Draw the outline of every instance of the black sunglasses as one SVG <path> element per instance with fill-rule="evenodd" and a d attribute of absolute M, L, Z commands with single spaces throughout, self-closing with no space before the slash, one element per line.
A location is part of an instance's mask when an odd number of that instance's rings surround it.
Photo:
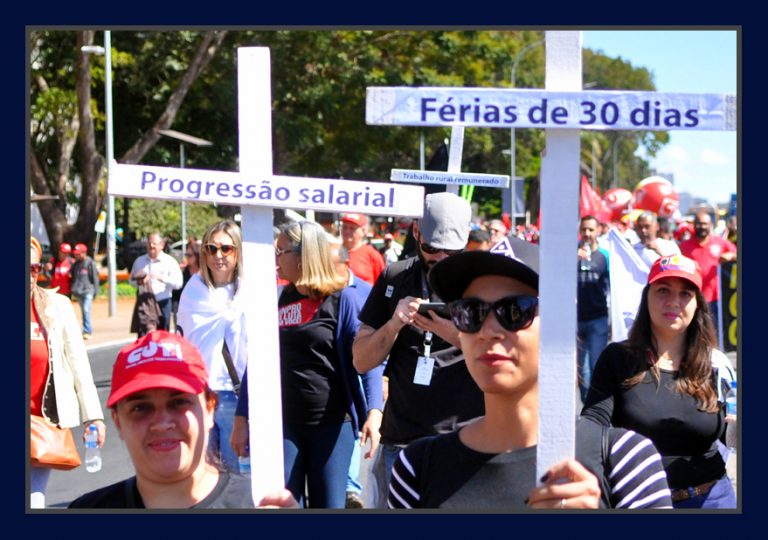
<path fill-rule="evenodd" d="M 224 245 L 218 246 L 214 244 L 210 243 L 205 245 L 204 248 L 209 255 L 214 256 L 221 250 L 222 255 L 226 256 L 234 252 L 236 248 L 234 245 Z"/>
<path fill-rule="evenodd" d="M 466 333 L 476 333 L 481 329 L 489 313 L 493 312 L 496 319 L 504 329 L 513 332 L 525 329 L 531 325 L 537 313 L 538 298 L 534 296 L 508 296 L 491 303 L 485 302 L 476 298 L 468 298 L 457 300 L 448 304 L 452 320 L 459 331 Z"/>
<path fill-rule="evenodd" d="M 430 245 L 426 243 L 420 243 L 420 248 L 426 253 L 432 255 L 440 253 L 444 253 L 449 256 L 460 253 L 465 249 L 452 249 L 454 250 L 449 249 L 437 248 Z"/>

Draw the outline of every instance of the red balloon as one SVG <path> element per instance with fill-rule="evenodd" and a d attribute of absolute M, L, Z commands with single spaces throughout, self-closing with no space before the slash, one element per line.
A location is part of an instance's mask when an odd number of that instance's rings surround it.
<path fill-rule="evenodd" d="M 638 183 L 634 192 L 634 208 L 653 211 L 660 216 L 671 217 L 679 209 L 679 196 L 671 183 L 667 179 L 657 176 L 653 176 L 645 179 Z"/>
<path fill-rule="evenodd" d="M 611 212 L 611 221 L 619 221 L 627 209 L 632 198 L 632 194 L 629 190 L 622 188 L 613 188 L 606 191 L 603 196 L 603 200 L 606 206 Z"/>

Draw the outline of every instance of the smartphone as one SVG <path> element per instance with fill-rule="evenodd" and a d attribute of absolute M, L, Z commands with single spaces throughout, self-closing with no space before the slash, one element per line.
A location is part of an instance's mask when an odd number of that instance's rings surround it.
<path fill-rule="evenodd" d="M 422 315 L 429 316 L 427 311 L 433 311 L 439 316 L 443 318 L 450 319 L 450 313 L 445 303 L 439 302 L 426 302 L 419 304 L 418 313 Z"/>

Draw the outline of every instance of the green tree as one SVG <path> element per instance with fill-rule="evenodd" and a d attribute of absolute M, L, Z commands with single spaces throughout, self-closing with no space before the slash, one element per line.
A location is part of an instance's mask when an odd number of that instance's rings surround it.
<path fill-rule="evenodd" d="M 271 50 L 273 115 L 273 168 L 277 174 L 387 180 L 392 168 L 419 168 L 420 134 L 424 136 L 427 158 L 450 136 L 450 129 L 365 126 L 365 98 L 367 86 L 445 86 L 508 87 L 512 61 L 522 48 L 543 38 L 542 31 L 328 30 L 275 30 L 267 31 L 117 31 L 112 33 L 114 133 L 115 154 L 119 162 L 178 166 L 178 141 L 160 136 L 158 130 L 170 128 L 213 141 L 213 147 L 186 149 L 186 166 L 237 171 L 237 47 L 266 45 Z M 31 187 L 37 195 L 59 195 L 59 200 L 38 203 L 54 247 L 64 240 L 89 242 L 104 196 L 104 58 L 81 53 L 81 45 L 92 44 L 101 33 L 86 31 L 30 31 Z M 648 164 L 634 154 L 641 145 L 652 155 L 668 140 L 665 132 L 583 132 L 583 173 L 591 175 L 593 154 L 600 192 L 613 185 L 614 169 L 618 185 L 630 187 L 646 174 Z M 462 170 L 501 174 L 510 172 L 508 129 L 472 128 L 465 130 Z M 653 90 L 651 73 L 621 60 L 584 50 L 584 78 L 593 88 Z M 118 208 L 118 220 L 131 239 L 157 228 L 170 237 L 179 236 L 179 204 L 126 200 Z M 543 129 L 520 129 L 516 131 L 516 171 L 526 178 L 526 198 L 534 216 L 538 206 L 538 179 L 544 142 Z M 522 56 L 516 72 L 517 88 L 544 87 L 544 47 L 535 47 Z M 219 216 L 231 217 L 238 208 L 204 205 L 187 217 L 190 231 L 199 231 Z M 473 194 L 481 212 L 489 217 L 501 214 L 499 190 L 478 187 Z M 64 203 L 78 202 L 80 213 L 74 226 L 66 226 Z M 72 181 L 77 178 L 83 188 L 76 197 Z"/>
<path fill-rule="evenodd" d="M 104 88 L 104 59 L 94 60 L 93 55 L 82 51 L 82 46 L 93 45 L 96 31 L 34 31 L 29 34 L 30 43 L 31 167 L 30 183 L 34 194 L 41 196 L 57 196 L 59 201 L 45 200 L 38 203 L 54 249 L 63 241 L 91 243 L 93 229 L 105 197 L 105 164 L 103 138 L 96 135 L 104 129 L 104 113 L 98 109 L 104 98 L 94 98 L 96 81 L 100 82 L 97 88 Z M 227 32 L 210 32 L 201 33 L 156 34 L 185 47 L 171 49 L 163 42 L 159 52 L 148 43 L 143 43 L 141 59 L 160 59 L 155 66 L 149 61 L 140 61 L 132 54 L 113 51 L 115 67 L 137 65 L 144 75 L 133 81 L 139 85 L 131 89 L 131 95 L 144 95 L 145 107 L 131 113 L 133 134 L 121 140 L 131 144 L 123 153 L 115 143 L 117 160 L 124 163 L 138 163 L 160 139 L 159 131 L 172 125 L 189 89 L 215 55 Z M 79 210 L 76 222 L 69 226 L 64 211 L 66 202 L 76 202 Z M 80 180 L 80 195 L 75 196 L 74 179 Z M 141 33 L 134 33 L 134 41 L 141 42 Z M 114 102 L 123 106 L 129 102 L 118 99 Z M 183 35 L 190 35 L 185 43 Z"/>

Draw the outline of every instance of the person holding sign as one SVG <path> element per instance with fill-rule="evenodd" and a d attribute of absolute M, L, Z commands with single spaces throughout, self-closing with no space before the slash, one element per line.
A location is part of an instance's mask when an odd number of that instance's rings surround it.
<path fill-rule="evenodd" d="M 153 331 L 120 350 L 114 365 L 108 402 L 114 424 L 130 455 L 136 474 L 131 478 L 85 494 L 70 503 L 69 508 L 227 509 L 239 508 L 253 508 L 249 478 L 229 473 L 206 460 L 207 438 L 212 427 L 217 396 L 209 387 L 206 364 L 198 349 L 184 337 L 164 331 Z M 287 490 L 279 490 L 260 501 L 260 506 L 298 507 Z"/>
<path fill-rule="evenodd" d="M 217 405 L 214 415 L 214 425 L 209 440 L 209 449 L 231 471 L 239 471 L 238 459 L 230 444 L 238 390 L 247 362 L 247 343 L 242 301 L 239 295 L 243 273 L 242 241 L 240 227 L 233 221 L 225 220 L 216 223 L 209 227 L 202 239 L 202 258 L 199 272 L 192 276 L 181 294 L 177 316 L 177 330 L 199 349 L 205 361 L 210 377 L 210 386 L 218 395 Z"/>
<path fill-rule="evenodd" d="M 562 461 L 551 467 L 536 486 L 536 446 L 538 441 L 539 373 L 538 246 L 520 240 L 501 253 L 495 245 L 494 252 L 474 251 L 462 253 L 439 262 L 430 270 L 428 277 L 431 288 L 446 301 L 457 329 L 467 368 L 484 395 L 485 415 L 455 432 L 424 438 L 409 445 L 399 456 L 394 466 L 388 501 L 390 508 L 518 509 L 647 508 L 671 508 L 670 494 L 658 453 L 646 438 L 626 429 L 604 428 L 588 419 L 577 421 L 575 459 Z"/>
<path fill-rule="evenodd" d="M 723 404 L 726 390 L 719 384 L 733 377 L 733 371 L 724 368 L 730 363 L 722 352 L 715 348 L 716 340 L 707 302 L 702 292 L 702 277 L 699 265 L 694 261 L 680 255 L 659 258 L 652 266 L 628 340 L 608 345 L 598 360 L 582 415 L 604 424 L 632 429 L 650 438 L 659 449 L 672 491 L 672 500 L 676 508 L 736 508 L 736 499 L 732 484 L 728 478 L 719 440 L 725 441 L 726 421 Z"/>
<path fill-rule="evenodd" d="M 354 344 L 354 363 L 359 373 L 366 373 L 386 362 L 389 388 L 381 431 L 380 447 L 372 465 L 372 475 L 376 480 L 374 504 L 376 508 L 386 508 L 386 495 L 393 462 L 401 449 L 414 440 L 425 436 L 452 431 L 483 414 L 482 394 L 468 372 L 459 345 L 458 332 L 449 319 L 443 318 L 434 312 L 418 314 L 419 303 L 441 301 L 426 282 L 427 271 L 436 263 L 465 249 L 470 228 L 471 210 L 469 202 L 452 193 L 440 192 L 425 196 L 423 218 L 413 222 L 413 234 L 417 244 L 418 255 L 389 265 L 376 282 L 360 315 L 361 327 Z"/>
<path fill-rule="evenodd" d="M 278 276 L 290 282 L 282 288 L 278 301 L 278 319 L 280 347 L 284 469 L 286 485 L 301 505 L 313 508 L 345 508 L 348 473 L 357 433 L 362 431 L 362 442 L 373 435 L 383 407 L 381 368 L 362 376 L 362 386 L 352 363 L 352 343 L 359 326 L 357 316 L 362 303 L 355 288 L 347 286 L 348 278 L 338 273 L 332 260 L 326 231 L 319 224 L 308 221 L 294 221 L 281 225 L 276 242 L 275 252 Z M 232 444 L 239 456 L 248 454 L 248 396 L 247 375 L 243 376 L 244 383 L 238 400 Z"/>

